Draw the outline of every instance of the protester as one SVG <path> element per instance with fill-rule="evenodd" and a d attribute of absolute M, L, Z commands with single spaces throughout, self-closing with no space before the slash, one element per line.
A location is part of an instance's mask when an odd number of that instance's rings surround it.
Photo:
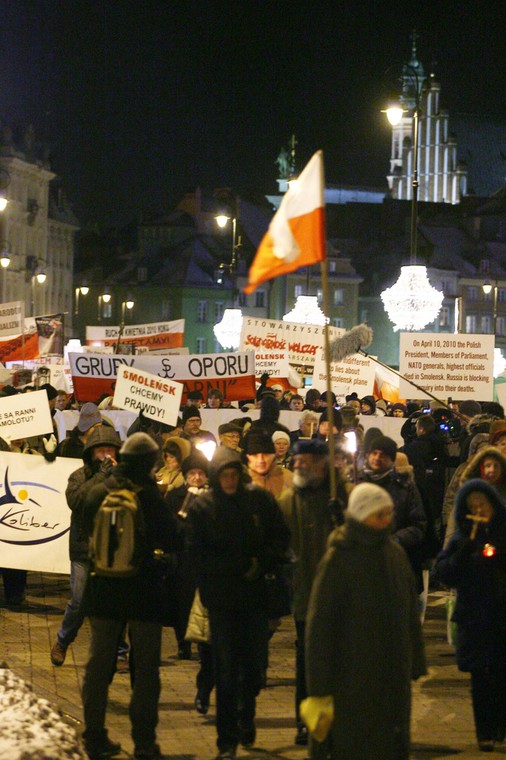
<path fill-rule="evenodd" d="M 207 398 L 206 407 L 212 409 L 220 409 L 223 405 L 223 395 L 221 391 L 217 388 L 211 388 L 207 394 Z"/>
<path fill-rule="evenodd" d="M 336 471 L 337 499 L 331 502 L 329 474 L 329 451 L 326 443 L 320 439 L 301 440 L 294 445 L 294 474 L 292 488 L 281 495 L 280 504 L 291 533 L 291 548 L 296 558 L 293 582 L 293 608 L 296 630 L 296 688 L 295 699 L 296 735 L 295 742 L 299 745 L 307 745 L 307 730 L 302 721 L 299 710 L 301 701 L 307 696 L 305 673 L 305 624 L 310 591 L 316 572 L 317 566 L 325 551 L 328 537 L 332 530 L 342 522 L 352 484 L 347 482 Z"/>
<path fill-rule="evenodd" d="M 173 619 L 170 623 L 163 623 L 174 627 L 178 648 L 178 658 L 182 660 L 191 659 L 191 643 L 185 639 L 189 616 L 196 590 L 196 578 L 195 569 L 187 550 L 187 535 L 189 523 L 188 516 L 192 505 L 199 494 L 204 493 L 207 489 L 208 459 L 198 450 L 193 450 L 182 460 L 181 471 L 183 478 L 182 484 L 167 493 L 166 502 L 176 521 L 180 540 L 178 548 L 175 554 L 176 564 L 172 578 L 171 588 L 166 588 L 169 604 L 175 600 L 175 610 L 168 611 Z"/>
<path fill-rule="evenodd" d="M 181 437 L 187 440 L 189 440 L 193 447 L 199 443 L 203 443 L 208 441 L 212 441 L 216 444 L 215 436 L 209 431 L 203 430 L 201 427 L 202 421 L 199 409 L 193 405 L 189 405 L 183 409 L 182 416 L 182 430 Z"/>
<path fill-rule="evenodd" d="M 267 602 L 264 575 L 274 570 L 286 551 L 289 540 L 288 530 L 274 498 L 262 488 L 244 482 L 243 467 L 238 453 L 220 446 L 210 464 L 210 490 L 198 498 L 190 512 L 191 528 L 190 548 L 195 561 L 201 601 L 209 612 L 216 680 L 216 721 L 219 758 L 234 758 L 238 744 L 249 746 L 254 744 L 256 735 L 255 716 L 257 696 L 261 687 L 268 633 Z"/>
<path fill-rule="evenodd" d="M 162 447 L 163 467 L 156 472 L 156 479 L 160 491 L 164 496 L 171 490 L 179 487 L 184 484 L 184 477 L 181 470 L 181 465 L 183 460 L 190 455 L 191 449 L 191 445 L 189 441 L 177 436 L 174 436 L 166 439 Z"/>
<path fill-rule="evenodd" d="M 359 480 L 375 484 L 385 489 L 391 495 L 394 505 L 393 539 L 401 545 L 408 555 L 419 585 L 419 592 L 422 588 L 422 567 L 425 556 L 423 555 L 424 541 L 427 525 L 427 520 L 421 496 L 413 480 L 406 474 L 402 474 L 396 471 L 395 464 L 397 445 L 393 439 L 385 436 L 372 437 L 366 456 L 365 468 L 359 472 Z"/>
<path fill-rule="evenodd" d="M 292 411 L 301 412 L 304 408 L 304 400 L 302 396 L 298 394 L 292 394 L 290 399 L 288 408 Z"/>
<path fill-rule="evenodd" d="M 272 436 L 272 440 L 274 445 L 276 460 L 275 460 L 277 464 L 286 469 L 291 469 L 292 461 L 291 444 L 290 437 L 285 431 L 276 431 Z"/>
<path fill-rule="evenodd" d="M 82 692 L 85 728 L 83 732 L 84 744 L 90 760 L 99 760 L 119 753 L 121 747 L 109 739 L 105 725 L 109 681 L 115 665 L 117 642 L 127 624 L 133 653 L 132 694 L 129 711 L 135 758 L 145 760 L 159 758 L 161 753 L 156 741 L 160 687 L 159 671 L 162 627 L 160 617 L 162 598 L 160 563 L 155 559 L 157 552 L 172 552 L 176 546 L 176 522 L 164 501 L 151 474 L 158 457 L 158 446 L 146 433 L 136 433 L 126 439 L 119 452 L 120 462 L 106 482 L 95 486 L 85 500 L 83 527 L 86 535 L 92 535 L 94 517 L 109 488 L 116 487 L 135 488 L 142 513 L 143 539 L 139 548 L 139 569 L 136 575 L 124 578 L 106 577 L 95 574 L 89 574 L 83 602 L 85 612 L 89 617 L 91 629 L 91 641 L 89 658 L 85 668 Z"/>
<path fill-rule="evenodd" d="M 319 713 L 328 716 L 330 732 L 323 756 L 321 743 L 312 739 L 311 758 L 329 757 L 341 760 L 409 760 L 410 730 L 411 681 L 426 673 L 423 645 L 414 580 L 405 554 L 390 535 L 394 512 L 392 499 L 386 491 L 373 484 L 359 484 L 350 495 L 344 525 L 333 532 L 329 540 L 329 547 L 319 567 L 309 600 L 306 647 L 308 699 L 303 705 L 303 714 Z"/>
<path fill-rule="evenodd" d="M 77 425 L 73 428 L 68 436 L 58 445 L 57 452 L 58 456 L 74 458 L 81 458 L 87 440 L 95 428 L 103 424 L 103 420 L 98 407 L 93 403 L 89 402 L 84 404 L 80 411 Z"/>
<path fill-rule="evenodd" d="M 267 434 L 260 431 L 251 433 L 248 437 L 245 451 L 248 473 L 253 483 L 265 489 L 279 500 L 285 491 L 291 487 L 293 476 L 291 472 L 280 465 L 276 460 L 275 445 L 271 437 Z M 273 435 L 278 435 L 282 432 L 279 431 Z"/>
<path fill-rule="evenodd" d="M 232 450 L 241 451 L 240 445 L 243 431 L 239 425 L 231 421 L 220 425 L 218 429 L 218 433 L 220 444 L 221 446 L 225 446 L 232 449 Z"/>
<path fill-rule="evenodd" d="M 361 414 L 369 416 L 376 416 L 376 402 L 373 396 L 367 395 L 361 399 Z"/>
<path fill-rule="evenodd" d="M 88 537 L 83 527 L 84 502 L 92 487 L 105 481 L 115 468 L 121 443 L 118 434 L 111 427 L 99 425 L 94 427 L 85 444 L 82 452 L 83 466 L 71 473 L 65 493 L 68 506 L 71 511 L 69 541 L 71 599 L 68 603 L 54 644 L 51 649 L 51 662 L 59 668 L 65 661 L 67 649 L 75 639 L 84 621 L 82 602 L 85 586 L 90 570 L 89 547 Z M 117 656 L 127 664 L 127 647 L 124 643 Z"/>
<path fill-rule="evenodd" d="M 460 670 L 471 674 L 471 691 L 476 734 L 480 751 L 492 752 L 496 742 L 504 742 L 506 727 L 506 507 L 503 499 L 491 484 L 482 479 L 471 479 L 457 493 L 456 506 L 457 529 L 449 544 L 437 557 L 434 573 L 435 579 L 457 589 L 456 604 L 452 620 L 457 624 L 458 635 L 456 641 L 457 663 Z"/>
<path fill-rule="evenodd" d="M 307 408 L 302 414 L 299 420 L 299 426 L 298 430 L 292 431 L 289 434 L 292 445 L 300 438 L 305 438 L 307 439 L 312 438 L 313 434 L 316 432 L 318 425 L 319 414 Z"/>

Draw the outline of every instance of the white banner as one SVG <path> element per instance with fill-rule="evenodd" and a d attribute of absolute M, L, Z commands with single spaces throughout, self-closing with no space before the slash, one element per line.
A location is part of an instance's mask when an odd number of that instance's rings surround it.
<path fill-rule="evenodd" d="M 330 366 L 331 378 L 331 388 L 343 405 L 346 396 L 355 391 L 360 398 L 374 393 L 375 371 L 375 364 L 373 360 L 360 354 L 354 354 L 347 357 L 341 362 L 331 362 Z M 313 374 L 313 386 L 325 390 L 327 385 L 327 370 L 324 351 L 320 351 L 315 362 Z"/>
<path fill-rule="evenodd" d="M 167 348 L 183 346 L 185 319 L 164 322 L 130 325 L 125 325 L 121 337 L 121 343 L 134 343 L 140 346 L 145 346 L 149 348 Z M 88 345 L 114 346 L 118 340 L 119 332 L 119 326 L 86 326 L 86 341 Z"/>
<path fill-rule="evenodd" d="M 494 390 L 493 368 L 495 339 L 493 335 L 469 334 L 420 333 L 400 332 L 400 373 L 444 402 L 450 397 L 456 400 L 465 400 L 492 401 Z M 410 398 L 430 398 L 401 378 L 399 388 L 401 397 Z"/>
<path fill-rule="evenodd" d="M 324 326 L 302 324 L 262 318 L 244 316 L 240 342 L 240 348 L 245 351 L 254 350 L 256 363 L 261 356 L 263 362 L 269 361 L 274 362 L 281 361 L 287 358 L 290 366 L 297 370 L 301 376 L 311 376 L 319 350 L 324 348 Z M 329 334 L 331 341 L 344 333 L 341 328 L 330 327 Z M 262 373 L 257 371 L 257 376 Z"/>
<path fill-rule="evenodd" d="M 25 309 L 24 302 L 19 301 L 0 304 L 0 336 L 9 336 L 18 334 L 23 331 L 25 316 Z"/>
<path fill-rule="evenodd" d="M 47 394 L 44 390 L 0 398 L 0 436 L 8 441 L 26 437 L 41 435 L 50 433 L 53 429 Z"/>
<path fill-rule="evenodd" d="M 171 425 L 176 425 L 180 406 L 183 388 L 182 384 L 160 379 L 156 376 L 138 369 L 125 366 L 119 366 L 113 401 L 113 406 L 139 413 L 141 409 L 146 417 Z"/>
<path fill-rule="evenodd" d="M 1 562 L 3 567 L 68 574 L 70 570 L 68 533 L 71 513 L 66 501 L 65 492 L 70 474 L 83 464 L 80 459 L 58 458 L 50 464 L 41 456 L 0 452 L 0 532 Z"/>

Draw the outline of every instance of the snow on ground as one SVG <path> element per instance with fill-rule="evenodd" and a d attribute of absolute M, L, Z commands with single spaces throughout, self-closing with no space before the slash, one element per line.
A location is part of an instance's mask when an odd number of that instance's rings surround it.
<path fill-rule="evenodd" d="M 45 699 L 37 698 L 25 682 L 4 665 L 0 665 L 0 760 L 83 760 L 86 756 L 72 727 L 65 723 L 61 717 Z"/>

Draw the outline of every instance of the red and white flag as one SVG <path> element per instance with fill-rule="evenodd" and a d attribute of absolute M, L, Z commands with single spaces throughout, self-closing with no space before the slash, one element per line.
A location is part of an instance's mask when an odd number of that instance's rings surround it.
<path fill-rule="evenodd" d="M 315 153 L 296 181 L 290 183 L 288 189 L 261 242 L 249 271 L 248 284 L 244 289 L 244 293 L 251 293 L 264 281 L 295 271 L 300 268 L 317 263 L 325 259 L 324 177 L 322 150 Z"/>

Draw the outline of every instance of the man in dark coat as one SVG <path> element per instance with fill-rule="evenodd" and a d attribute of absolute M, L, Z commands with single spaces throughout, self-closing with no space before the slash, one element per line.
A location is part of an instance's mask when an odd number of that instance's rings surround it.
<path fill-rule="evenodd" d="M 325 756 L 340 760 L 409 760 L 411 681 L 426 673 L 423 644 L 414 579 L 406 555 L 390 535 L 395 506 L 385 490 L 373 484 L 356 485 L 350 496 L 344 524 L 332 533 L 327 551 L 319 567 L 310 597 L 307 624 L 307 676 L 309 698 L 301 707 L 313 735 L 316 725 L 310 718 L 311 712 L 325 714 L 332 725 Z M 311 757 L 321 757 L 321 744 L 312 741 Z"/>
<path fill-rule="evenodd" d="M 393 538 L 403 547 L 409 557 L 421 591 L 421 576 L 422 564 L 425 558 L 423 545 L 427 524 L 427 520 L 420 492 L 411 477 L 407 474 L 397 472 L 395 468 L 395 459 L 397 451 L 397 446 L 394 440 L 385 436 L 372 438 L 369 449 L 366 453 L 366 461 L 364 469 L 359 473 L 359 480 L 376 484 L 386 490 L 392 498 L 394 505 Z"/>
<path fill-rule="evenodd" d="M 296 559 L 293 583 L 293 610 L 297 635 L 296 646 L 296 679 L 295 706 L 297 731 L 295 741 L 299 745 L 306 745 L 308 740 L 306 728 L 301 719 L 299 709 L 301 701 L 307 696 L 305 673 L 305 630 L 308 601 L 318 564 L 325 553 L 328 537 L 332 531 L 342 520 L 342 514 L 346 506 L 349 494 L 353 487 L 351 483 L 345 481 L 342 475 L 336 470 L 337 490 L 337 503 L 330 503 L 329 460 L 328 444 L 318 438 L 308 440 L 301 439 L 294 445 L 294 475 L 292 487 L 280 496 L 280 505 L 291 532 L 291 547 Z"/>
<path fill-rule="evenodd" d="M 69 538 L 69 550 L 71 569 L 70 576 L 71 598 L 68 602 L 56 640 L 51 650 L 51 662 L 58 667 L 64 663 L 68 646 L 74 641 L 83 623 L 82 600 L 90 566 L 88 538 L 83 529 L 83 511 L 85 498 L 92 487 L 106 480 L 117 463 L 118 452 L 121 446 L 119 435 L 109 426 L 98 425 L 89 435 L 82 450 L 83 466 L 70 474 L 66 490 L 66 499 L 71 512 L 71 518 Z"/>
<path fill-rule="evenodd" d="M 159 492 L 153 473 L 160 449 L 147 433 L 135 433 L 127 438 L 119 451 L 120 462 L 106 482 L 93 487 L 85 501 L 83 522 L 85 534 L 91 537 L 95 515 L 110 488 L 133 488 L 137 494 L 143 529 L 142 550 L 137 574 L 126 578 L 106 577 L 92 573 L 88 577 L 83 604 L 91 626 L 91 640 L 89 660 L 86 665 L 82 691 L 85 727 L 83 737 L 90 760 L 102 760 L 119 752 L 121 747 L 108 739 L 105 721 L 109 680 L 115 666 L 117 643 L 126 624 L 128 625 L 134 663 L 133 670 L 133 688 L 129 711 L 136 759 L 151 760 L 161 756 L 156 740 L 160 686 L 159 672 L 162 625 L 160 619 L 162 600 L 162 582 L 159 553 L 170 553 L 176 549 L 176 522 Z"/>
<path fill-rule="evenodd" d="M 244 469 L 238 452 L 219 446 L 210 464 L 208 492 L 198 497 L 190 512 L 190 550 L 194 556 L 199 590 L 203 605 L 208 609 L 216 678 L 216 715 L 218 758 L 235 758 L 237 745 L 252 746 L 256 738 L 255 717 L 256 699 L 261 687 L 268 637 L 268 619 L 265 574 L 273 572 L 284 557 L 289 544 L 289 532 L 275 498 L 265 490 L 245 481 Z"/>

